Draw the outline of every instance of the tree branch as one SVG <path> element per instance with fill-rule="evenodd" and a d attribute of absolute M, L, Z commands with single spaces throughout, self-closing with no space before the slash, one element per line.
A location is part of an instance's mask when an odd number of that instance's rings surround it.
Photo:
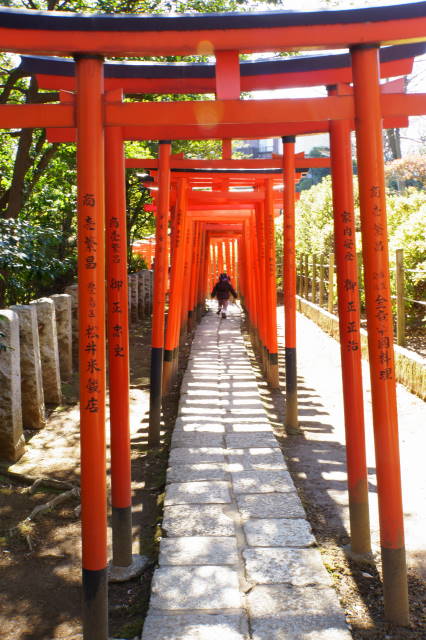
<path fill-rule="evenodd" d="M 13 89 L 15 84 L 20 78 L 25 77 L 25 74 L 17 67 L 10 72 L 8 77 L 4 85 L 3 90 L 0 95 L 0 103 L 4 105 L 7 101 Z"/>
<path fill-rule="evenodd" d="M 41 103 L 59 102 L 59 93 L 57 92 L 46 92 L 44 93 L 38 93 L 36 97 L 35 95 L 34 103 L 40 104 Z"/>
<path fill-rule="evenodd" d="M 34 170 L 32 178 L 26 190 L 25 195 L 25 200 L 28 199 L 47 166 L 48 166 L 51 159 L 55 154 L 59 146 L 59 143 L 53 143 L 44 153 Z"/>
<path fill-rule="evenodd" d="M 25 8 L 30 9 L 39 10 L 39 7 L 31 0 L 23 0 L 23 5 L 24 3 Z"/>

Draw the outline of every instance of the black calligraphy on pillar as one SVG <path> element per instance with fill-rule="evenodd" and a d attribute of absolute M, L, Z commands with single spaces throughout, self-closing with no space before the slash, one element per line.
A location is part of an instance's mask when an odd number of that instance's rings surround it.
<path fill-rule="evenodd" d="M 386 268 L 373 272 L 372 288 L 374 292 L 373 307 L 372 313 L 375 330 L 377 334 L 376 343 L 377 348 L 376 353 L 379 381 L 385 381 L 394 379 L 393 347 L 393 334 L 391 312 L 391 304 L 389 284 L 389 276 L 387 270 L 387 254 L 386 223 L 380 200 L 372 206 L 372 211 L 374 219 L 370 228 L 373 239 L 372 244 L 373 249 L 377 256 L 378 262 Z M 371 198 L 381 198 L 381 187 L 373 186 L 370 191 Z"/>
<path fill-rule="evenodd" d="M 87 375 L 85 386 L 88 396 L 86 401 L 82 403 L 83 410 L 91 414 L 97 414 L 100 410 L 99 395 L 101 391 L 100 375 L 102 370 L 101 365 L 98 360 L 100 333 L 97 323 L 98 308 L 97 295 L 97 275 L 96 271 L 98 266 L 97 251 L 98 247 L 96 211 L 92 210 L 97 206 L 95 193 L 85 192 L 81 199 L 81 203 L 83 211 L 79 249 L 82 255 L 82 265 L 86 273 L 85 279 L 86 299 L 86 319 L 87 323 L 82 338 L 82 352 L 85 359 L 85 371 Z"/>
<path fill-rule="evenodd" d="M 125 350 L 128 346 L 123 343 L 123 308 L 128 305 L 125 298 L 128 294 L 124 279 L 128 275 L 121 272 L 125 267 L 125 259 L 123 265 L 122 253 L 126 235 L 122 228 L 119 216 L 112 216 L 109 220 L 107 234 L 109 246 L 109 252 L 111 267 L 110 275 L 108 284 L 109 288 L 110 312 L 114 318 L 111 322 L 110 338 L 110 354 L 115 358 L 121 358 L 125 356 Z"/>
<path fill-rule="evenodd" d="M 91 396 L 88 400 L 88 401 L 85 407 L 86 410 L 91 413 L 98 413 L 99 409 L 98 402 L 99 402 L 97 397 Z"/>
<path fill-rule="evenodd" d="M 83 195 L 82 202 L 83 206 L 95 207 L 96 202 L 94 194 L 90 193 L 86 193 Z"/>
<path fill-rule="evenodd" d="M 347 277 L 343 280 L 344 300 L 344 308 L 347 315 L 346 322 L 345 337 L 346 351 L 353 352 L 360 350 L 359 337 L 359 302 L 356 269 L 356 257 L 355 234 L 354 217 L 352 212 L 344 210 L 340 215 L 342 226 L 338 238 L 340 245 L 341 254 L 346 264 L 345 271 Z"/>

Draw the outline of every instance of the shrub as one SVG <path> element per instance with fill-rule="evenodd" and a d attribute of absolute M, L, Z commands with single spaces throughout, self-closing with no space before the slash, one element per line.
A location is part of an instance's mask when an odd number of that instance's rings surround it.
<path fill-rule="evenodd" d="M 71 278 L 75 271 L 75 255 L 63 258 L 56 257 L 60 254 L 61 238 L 55 230 L 49 227 L 36 226 L 24 221 L 12 219 L 0 219 L 0 307 L 8 306 L 19 303 L 24 304 L 39 296 L 55 292 L 55 283 L 67 276 Z"/>

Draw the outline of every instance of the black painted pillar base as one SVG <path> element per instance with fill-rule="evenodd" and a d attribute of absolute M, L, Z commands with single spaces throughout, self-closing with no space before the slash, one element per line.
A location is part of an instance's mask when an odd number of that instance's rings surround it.
<path fill-rule="evenodd" d="M 173 376 L 173 355 L 174 351 L 172 350 L 165 349 L 164 352 L 163 366 L 162 383 L 162 396 L 164 397 L 170 390 L 171 385 Z"/>
<path fill-rule="evenodd" d="M 190 332 L 192 331 L 193 327 L 193 311 L 191 310 L 189 311 L 188 312 L 187 331 Z"/>
<path fill-rule="evenodd" d="M 174 383 L 176 379 L 178 373 L 179 365 L 179 346 L 178 344 L 173 351 L 172 368 L 172 383 Z"/>
<path fill-rule="evenodd" d="M 151 354 L 151 368 L 150 391 L 150 404 L 149 423 L 148 446 L 151 447 L 158 447 L 160 444 L 160 433 L 161 411 L 162 387 L 163 355 L 163 348 L 152 347 Z"/>
<path fill-rule="evenodd" d="M 298 432 L 298 415 L 297 392 L 297 371 L 296 348 L 286 347 L 285 350 L 285 361 L 286 383 L 286 401 L 285 424 L 285 428 L 290 432 Z"/>
<path fill-rule="evenodd" d="M 408 593 L 407 578 L 406 555 L 404 547 L 396 549 L 384 548 L 382 545 L 381 550 L 383 577 L 384 601 L 385 619 L 399 626 L 409 626 L 409 614 Z"/>
<path fill-rule="evenodd" d="M 121 508 L 112 506 L 112 541 L 113 553 L 112 562 L 114 566 L 125 567 L 131 565 L 132 561 L 132 511 L 131 506 Z"/>
<path fill-rule="evenodd" d="M 268 351 L 268 382 L 272 388 L 279 388 L 279 378 L 278 357 L 278 353 L 272 353 Z"/>
<path fill-rule="evenodd" d="M 107 568 L 99 570 L 88 570 L 83 568 L 82 573 L 83 599 L 83 612 L 82 616 L 83 626 L 83 640 L 108 640 L 108 593 Z"/>

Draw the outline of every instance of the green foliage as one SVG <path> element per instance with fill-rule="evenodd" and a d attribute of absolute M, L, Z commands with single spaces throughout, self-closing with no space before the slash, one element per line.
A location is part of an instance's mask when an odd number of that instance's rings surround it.
<path fill-rule="evenodd" d="M 307 190 L 302 192 L 296 207 L 296 247 L 299 252 L 320 254 L 321 253 L 330 253 L 333 249 L 333 210 L 331 184 L 331 177 L 327 176 L 318 184 Z"/>
<path fill-rule="evenodd" d="M 31 300 L 42 295 L 49 291 L 52 283 L 73 273 L 75 269 L 75 257 L 71 256 L 61 259 L 57 259 L 59 238 L 54 228 L 37 226 L 20 220 L 4 219 L 0 221 L 0 306 L 4 307 L 17 303 L 27 303 Z"/>
<path fill-rule="evenodd" d="M 405 297 L 425 302 L 426 296 L 426 192 L 412 188 L 403 195 L 393 195 L 388 198 L 388 219 L 390 259 L 391 267 L 395 268 L 395 249 L 404 249 L 405 287 Z M 422 315 L 422 308 L 417 305 L 408 304 L 408 310 L 413 314 Z M 392 271 L 392 282 L 394 285 L 394 271 Z"/>
<path fill-rule="evenodd" d="M 391 285 L 395 294 L 395 249 L 404 249 L 405 285 L 405 297 L 410 299 L 424 301 L 426 292 L 426 192 L 412 187 L 401 194 L 389 191 L 387 195 L 387 214 L 389 241 L 389 256 L 391 272 Z M 332 197 L 331 177 L 327 176 L 317 185 L 302 193 L 296 207 L 296 248 L 298 253 L 329 255 L 334 249 L 333 245 L 334 241 Z M 357 178 L 354 178 L 355 223 L 357 233 L 356 244 L 358 252 L 362 250 L 360 228 Z M 425 308 L 407 302 L 407 312 L 415 322 L 423 313 Z M 278 228 L 276 242 L 279 250 L 282 245 L 282 230 Z"/>
<path fill-rule="evenodd" d="M 0 226 L 2 254 L 0 258 L 0 306 L 27 301 L 37 296 L 58 292 L 75 277 L 76 251 L 76 179 L 75 146 L 67 144 L 51 144 L 46 141 L 44 131 L 39 129 L 19 131 L 0 131 Z M 57 11 L 90 13 L 171 15 L 182 13 L 207 13 L 269 9 L 285 5 L 284 0 L 259 0 L 248 5 L 245 0 L 9 0 L 4 0 L 4 6 L 42 11 Z M 34 80 L 22 75 L 16 54 L 0 53 L 0 104 L 43 103 L 59 100 L 55 92 L 39 90 Z M 127 231 L 130 260 L 131 244 L 137 239 L 153 233 L 155 225 L 153 213 L 145 210 L 145 205 L 152 202 L 151 192 L 142 186 L 138 171 L 128 170 L 126 176 L 127 216 Z M 217 158 L 220 153 L 220 141 L 176 141 L 172 146 L 173 153 L 184 152 L 187 157 Z M 157 143 L 152 141 L 126 143 L 128 157 L 157 157 Z M 146 100 L 153 101 L 210 99 L 206 96 L 185 94 L 173 96 L 146 95 L 142 96 L 127 96 L 126 100 Z M 201 56 L 160 58 L 164 61 L 201 60 Z M 136 265 L 131 262 L 130 269 L 137 269 Z"/>
<path fill-rule="evenodd" d="M 135 273 L 149 268 L 145 260 L 141 255 L 131 254 L 131 256 L 128 263 L 128 269 L 129 273 Z"/>

